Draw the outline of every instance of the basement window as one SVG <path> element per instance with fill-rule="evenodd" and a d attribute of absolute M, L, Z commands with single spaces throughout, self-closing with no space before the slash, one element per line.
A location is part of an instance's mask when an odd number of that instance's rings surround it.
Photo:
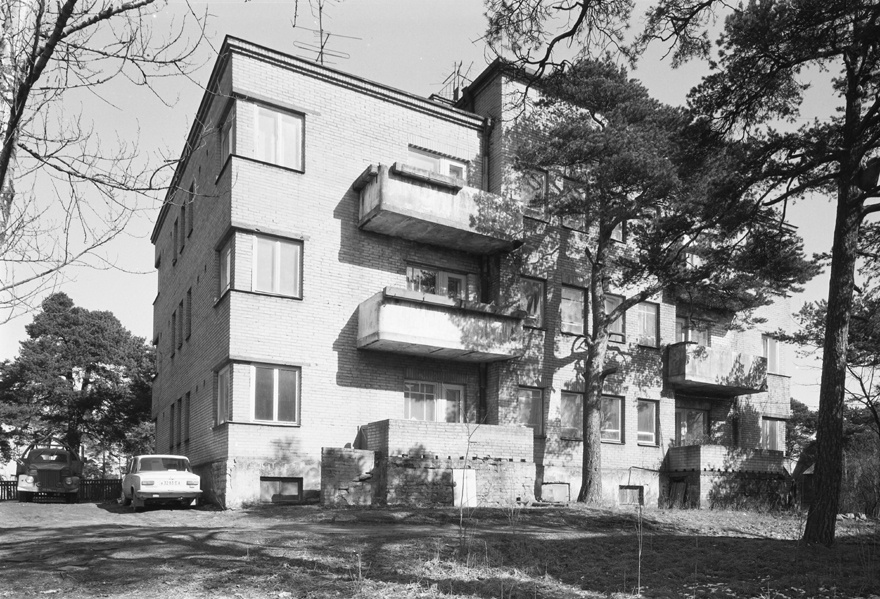
<path fill-rule="evenodd" d="M 618 500 L 620 505 L 644 505 L 644 487 L 640 485 L 623 485 L 619 487 Z"/>
<path fill-rule="evenodd" d="M 302 501 L 302 494 L 303 481 L 302 477 L 260 477 L 260 501 L 264 503 L 274 503 L 297 502 Z"/>

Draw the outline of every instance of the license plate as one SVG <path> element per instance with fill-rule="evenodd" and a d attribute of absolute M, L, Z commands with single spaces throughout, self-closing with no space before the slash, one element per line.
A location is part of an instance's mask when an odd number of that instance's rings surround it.
<path fill-rule="evenodd" d="M 161 482 L 161 485 L 168 486 L 176 486 L 179 482 L 175 480 L 166 480 Z"/>

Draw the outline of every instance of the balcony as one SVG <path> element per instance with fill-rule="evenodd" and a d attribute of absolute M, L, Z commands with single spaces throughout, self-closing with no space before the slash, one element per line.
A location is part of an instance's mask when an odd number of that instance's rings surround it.
<path fill-rule="evenodd" d="M 383 351 L 449 360 L 473 362 L 488 362 L 512 359 L 522 355 L 522 318 L 519 312 L 506 312 L 486 304 L 452 299 L 441 296 L 388 287 L 361 303 L 359 307 L 357 345 L 359 349 Z"/>
<path fill-rule="evenodd" d="M 783 452 L 763 449 L 751 449 L 707 444 L 676 447 L 668 448 L 663 467 L 666 472 L 709 471 L 716 471 L 770 473 L 781 473 L 783 468 Z"/>
<path fill-rule="evenodd" d="M 360 208 L 359 227 L 363 230 L 478 254 L 486 254 L 508 251 L 519 245 L 522 227 L 522 215 L 517 210 L 508 208 L 500 196 L 464 186 L 462 180 L 434 173 L 396 162 L 392 167 L 381 165 L 368 167 L 354 184 L 354 189 L 360 191 Z"/>
<path fill-rule="evenodd" d="M 704 392 L 717 395 L 732 396 L 757 393 L 767 389 L 767 359 L 759 356 L 731 351 L 726 349 L 701 346 L 694 343 L 684 342 L 668 346 L 668 357 L 667 382 L 671 387 L 697 392 Z"/>

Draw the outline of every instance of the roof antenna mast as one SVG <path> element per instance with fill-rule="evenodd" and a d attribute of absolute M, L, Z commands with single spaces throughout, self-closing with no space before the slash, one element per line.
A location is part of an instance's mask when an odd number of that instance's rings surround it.
<path fill-rule="evenodd" d="M 314 38 L 316 38 L 317 43 L 310 43 L 298 41 L 293 42 L 294 47 L 309 53 L 315 53 L 315 62 L 322 65 L 335 63 L 325 58 L 344 60 L 350 58 L 350 53 L 329 49 L 327 45 L 331 37 L 358 40 L 362 38 L 333 34 L 324 29 L 325 6 L 329 3 L 339 3 L 343 0 L 308 0 L 309 8 L 318 29 L 303 27 L 297 24 L 298 12 L 300 1 L 295 2 L 295 12 L 292 27 L 312 32 Z"/>

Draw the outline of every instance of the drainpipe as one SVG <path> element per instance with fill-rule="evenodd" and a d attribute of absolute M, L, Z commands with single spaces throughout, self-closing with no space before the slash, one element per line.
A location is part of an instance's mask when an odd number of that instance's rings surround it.
<path fill-rule="evenodd" d="M 482 147 L 482 169 L 481 186 L 484 191 L 489 191 L 490 150 L 490 139 L 496 123 L 495 119 L 491 117 L 485 117 L 483 124 Z"/>
<path fill-rule="evenodd" d="M 478 412 L 477 417 L 478 423 L 486 423 L 487 420 L 488 408 L 487 402 L 488 398 L 487 384 L 488 378 L 488 363 L 480 363 L 478 370 L 478 383 L 479 387 L 478 402 Z"/>

